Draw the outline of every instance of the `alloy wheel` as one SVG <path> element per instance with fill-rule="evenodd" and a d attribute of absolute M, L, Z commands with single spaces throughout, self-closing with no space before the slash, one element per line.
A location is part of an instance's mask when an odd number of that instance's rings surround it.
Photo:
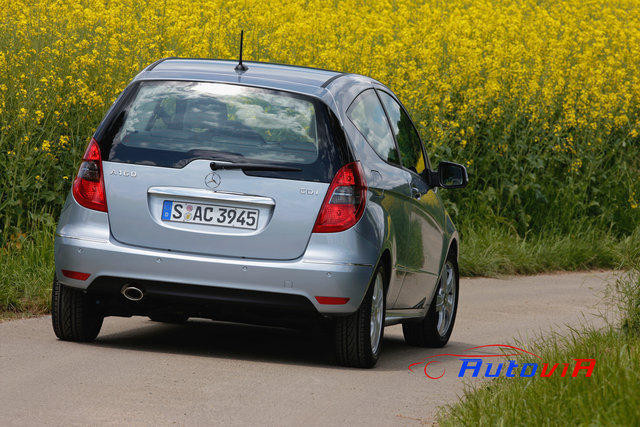
<path fill-rule="evenodd" d="M 442 278 L 438 291 L 436 303 L 436 309 L 438 316 L 437 330 L 440 336 L 445 336 L 451 324 L 453 317 L 455 307 L 456 295 L 455 273 L 454 268 L 451 262 L 447 261 L 445 268 L 445 272 Z"/>
<path fill-rule="evenodd" d="M 384 298 L 382 274 L 378 271 L 374 284 L 371 307 L 370 332 L 371 349 L 373 354 L 377 354 L 379 347 L 384 318 Z"/>

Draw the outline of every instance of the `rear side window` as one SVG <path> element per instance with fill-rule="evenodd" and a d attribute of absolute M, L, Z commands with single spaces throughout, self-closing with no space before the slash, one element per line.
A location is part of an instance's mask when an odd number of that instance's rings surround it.
<path fill-rule="evenodd" d="M 139 83 L 115 117 L 101 144 L 108 153 L 108 161 L 179 168 L 196 159 L 240 161 L 293 166 L 303 171 L 269 171 L 247 172 L 247 174 L 326 182 L 330 182 L 335 173 L 346 161 L 346 148 L 335 118 L 325 105 L 319 101 L 305 96 L 279 91 L 229 84 L 182 81 L 152 81 Z"/>
<path fill-rule="evenodd" d="M 379 91 L 380 98 L 388 115 L 390 123 L 401 154 L 402 162 L 403 166 L 418 173 L 422 173 L 426 167 L 425 159 L 420 138 L 410 118 L 406 112 L 392 96 L 383 91 Z"/>
<path fill-rule="evenodd" d="M 347 111 L 347 115 L 370 145 L 383 160 L 391 163 L 400 164 L 398 153 L 384 111 L 376 94 L 373 89 L 368 89 L 361 93 L 353 102 Z"/>

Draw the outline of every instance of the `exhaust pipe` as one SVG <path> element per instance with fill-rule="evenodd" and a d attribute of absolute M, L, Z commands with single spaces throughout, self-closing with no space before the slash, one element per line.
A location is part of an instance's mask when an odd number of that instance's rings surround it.
<path fill-rule="evenodd" d="M 121 290 L 122 295 L 128 300 L 136 302 L 142 300 L 144 296 L 144 294 L 142 290 L 136 287 L 127 284 L 126 283 Z"/>

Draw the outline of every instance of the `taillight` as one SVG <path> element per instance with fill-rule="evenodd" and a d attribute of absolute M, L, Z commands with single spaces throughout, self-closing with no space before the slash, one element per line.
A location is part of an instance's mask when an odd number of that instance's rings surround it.
<path fill-rule="evenodd" d="M 359 162 L 352 162 L 342 167 L 337 173 L 331 183 L 324 200 L 313 229 L 314 233 L 323 233 L 338 232 L 346 230 L 356 224 L 363 214 L 366 201 L 366 192 L 367 188 L 362 169 Z"/>
<path fill-rule="evenodd" d="M 95 139 L 91 139 L 91 141 L 85 152 L 77 175 L 74 181 L 72 193 L 75 199 L 80 205 L 90 209 L 107 212 L 107 208 L 105 187 L 104 183 L 100 149 Z"/>

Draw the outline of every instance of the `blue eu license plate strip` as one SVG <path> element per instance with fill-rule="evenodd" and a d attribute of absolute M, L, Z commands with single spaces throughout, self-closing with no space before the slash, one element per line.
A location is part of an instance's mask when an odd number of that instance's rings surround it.
<path fill-rule="evenodd" d="M 163 204 L 162 219 L 163 220 L 170 220 L 172 211 L 173 203 L 173 201 L 167 201 L 165 200 Z"/>

